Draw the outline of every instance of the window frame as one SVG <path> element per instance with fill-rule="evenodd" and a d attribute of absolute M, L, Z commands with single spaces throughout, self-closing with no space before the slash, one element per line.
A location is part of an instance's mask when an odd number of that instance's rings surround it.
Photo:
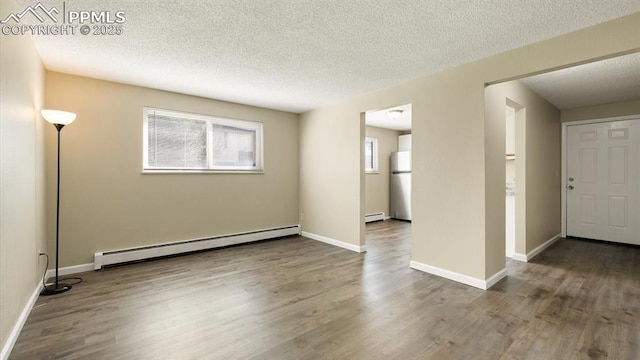
<path fill-rule="evenodd" d="M 142 163 L 142 173 L 150 174 L 155 173 L 256 173 L 260 174 L 264 173 L 264 151 L 263 147 L 264 139 L 264 124 L 259 121 L 255 121 L 202 114 L 158 108 L 149 106 L 143 108 L 143 132 L 142 152 L 143 156 Z M 149 166 L 149 114 L 153 112 L 162 115 L 186 118 L 190 120 L 203 121 L 206 123 L 207 140 L 206 149 L 206 157 L 207 167 L 185 167 Z M 213 148 L 211 142 L 214 125 L 228 126 L 248 130 L 255 131 L 255 166 L 226 166 L 213 164 Z"/>
<path fill-rule="evenodd" d="M 370 174 L 379 174 L 379 164 L 378 160 L 379 156 L 378 145 L 378 139 L 374 137 L 365 137 L 364 148 L 365 153 L 364 158 L 365 163 L 364 166 L 365 173 Z M 371 169 L 368 169 L 367 166 L 368 165 L 366 161 L 367 157 L 367 145 L 368 141 L 372 143 L 372 160 L 373 164 Z"/>

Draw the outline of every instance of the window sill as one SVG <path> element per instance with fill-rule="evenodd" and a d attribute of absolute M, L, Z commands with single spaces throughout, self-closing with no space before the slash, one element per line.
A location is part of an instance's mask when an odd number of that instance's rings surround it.
<path fill-rule="evenodd" d="M 378 175 L 379 173 L 379 171 L 365 171 L 365 174 L 369 174 Z"/>
<path fill-rule="evenodd" d="M 156 170 L 146 169 L 141 171 L 143 175 L 150 174 L 264 174 L 264 170 L 164 170 L 160 169 Z"/>

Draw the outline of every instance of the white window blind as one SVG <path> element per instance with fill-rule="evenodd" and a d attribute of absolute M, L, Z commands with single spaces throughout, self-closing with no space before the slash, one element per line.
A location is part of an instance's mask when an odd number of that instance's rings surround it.
<path fill-rule="evenodd" d="M 262 123 L 256 122 L 223 118 L 158 109 L 146 107 L 144 111 L 144 170 L 229 170 L 262 171 Z"/>
<path fill-rule="evenodd" d="M 193 120 L 186 118 L 181 118 L 155 114 L 148 117 L 148 167 L 191 168 L 203 169 L 207 167 L 207 125 L 205 121 Z"/>
<path fill-rule="evenodd" d="M 365 172 L 378 172 L 378 160 L 377 139 L 375 138 L 366 137 L 365 140 Z"/>

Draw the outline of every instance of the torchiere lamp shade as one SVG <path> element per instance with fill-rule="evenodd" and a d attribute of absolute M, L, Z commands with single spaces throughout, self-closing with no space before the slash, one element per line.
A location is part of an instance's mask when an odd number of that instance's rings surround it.
<path fill-rule="evenodd" d="M 77 115 L 74 113 L 64 111 L 44 109 L 40 111 L 42 115 L 46 121 L 52 124 L 68 125 L 74 121 Z"/>

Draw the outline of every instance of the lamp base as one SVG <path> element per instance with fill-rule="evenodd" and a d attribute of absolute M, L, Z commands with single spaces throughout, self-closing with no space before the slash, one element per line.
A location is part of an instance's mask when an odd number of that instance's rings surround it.
<path fill-rule="evenodd" d="M 67 291 L 71 289 L 73 285 L 62 283 L 58 283 L 57 285 L 55 284 L 47 286 L 40 292 L 41 297 L 42 296 L 46 296 L 59 294 Z"/>

